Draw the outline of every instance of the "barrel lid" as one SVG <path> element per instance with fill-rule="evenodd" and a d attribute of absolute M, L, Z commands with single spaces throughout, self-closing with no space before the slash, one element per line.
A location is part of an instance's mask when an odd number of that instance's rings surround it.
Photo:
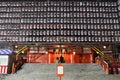
<path fill-rule="evenodd" d="M 0 54 L 12 54 L 13 51 L 8 49 L 0 49 Z"/>

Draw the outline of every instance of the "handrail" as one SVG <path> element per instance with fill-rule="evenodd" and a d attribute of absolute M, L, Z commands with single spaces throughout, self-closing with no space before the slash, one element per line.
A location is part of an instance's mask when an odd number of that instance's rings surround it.
<path fill-rule="evenodd" d="M 104 54 L 101 50 L 94 46 L 91 48 L 95 51 L 96 51 L 97 54 L 100 54 L 100 56 L 107 60 L 108 60 L 108 57 L 104 55 Z"/>
<path fill-rule="evenodd" d="M 16 51 L 17 55 L 21 54 L 23 50 L 24 51 L 28 49 L 28 48 L 29 47 L 25 46 L 20 49 L 21 50 Z"/>
<path fill-rule="evenodd" d="M 104 53 L 94 46 L 91 48 L 98 53 L 96 54 L 100 54 L 102 57 L 104 54 Z"/>

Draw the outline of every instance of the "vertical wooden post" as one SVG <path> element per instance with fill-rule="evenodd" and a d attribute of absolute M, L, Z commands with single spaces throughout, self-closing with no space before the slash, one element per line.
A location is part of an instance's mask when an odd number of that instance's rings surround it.
<path fill-rule="evenodd" d="M 70 55 L 71 65 L 73 62 L 72 52 Z"/>
<path fill-rule="evenodd" d="M 27 58 L 26 62 L 28 63 L 29 61 L 29 57 L 30 51 L 30 47 L 28 47 L 27 53 L 25 54 L 27 54 L 26 58 Z"/>
<path fill-rule="evenodd" d="M 95 63 L 95 61 L 94 57 L 95 59 L 94 55 L 94 51 L 92 49 L 91 47 L 91 49 L 92 55 L 91 53 L 92 60 L 91 58 L 92 61 L 90 62 Z"/>
<path fill-rule="evenodd" d="M 110 74 L 109 65 L 107 63 L 106 70 L 106 74 Z"/>
<path fill-rule="evenodd" d="M 15 72 L 15 64 L 13 62 L 12 67 L 12 74 L 16 73 Z"/>
<path fill-rule="evenodd" d="M 48 57 L 48 62 L 50 65 L 51 61 L 51 54 L 49 52 Z"/>
<path fill-rule="evenodd" d="M 60 75 L 60 80 L 62 80 L 62 77 Z"/>

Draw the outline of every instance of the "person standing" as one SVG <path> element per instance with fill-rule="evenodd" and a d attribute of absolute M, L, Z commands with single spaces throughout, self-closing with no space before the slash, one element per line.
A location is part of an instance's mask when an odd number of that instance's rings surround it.
<path fill-rule="evenodd" d="M 63 63 L 64 61 L 64 59 L 62 55 L 60 57 L 60 62 Z"/>
<path fill-rule="evenodd" d="M 55 63 L 59 63 L 59 58 L 57 57 L 56 56 Z"/>

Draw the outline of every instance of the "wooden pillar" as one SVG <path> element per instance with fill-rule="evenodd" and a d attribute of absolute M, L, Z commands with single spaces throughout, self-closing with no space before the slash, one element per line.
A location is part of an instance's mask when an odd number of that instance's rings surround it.
<path fill-rule="evenodd" d="M 71 50 L 70 55 L 70 63 L 73 64 L 74 62 L 74 57 L 73 50 Z"/>
<path fill-rule="evenodd" d="M 48 53 L 48 64 L 52 63 L 51 62 L 51 55 L 52 54 Z"/>
<path fill-rule="evenodd" d="M 29 62 L 29 57 L 30 51 L 30 47 L 29 46 L 27 52 L 26 56 L 27 54 L 26 59 L 27 59 L 26 62 Z"/>
<path fill-rule="evenodd" d="M 93 61 L 90 62 L 95 63 L 95 61 L 94 57 L 95 59 L 94 54 L 94 52 L 91 47 L 91 52 L 92 52 L 91 56 L 91 60 Z"/>
<path fill-rule="evenodd" d="M 70 61 L 72 65 L 73 61 L 72 52 L 70 55 Z"/>
<path fill-rule="evenodd" d="M 12 67 L 12 74 L 16 73 L 15 72 L 15 64 L 13 62 Z"/>

